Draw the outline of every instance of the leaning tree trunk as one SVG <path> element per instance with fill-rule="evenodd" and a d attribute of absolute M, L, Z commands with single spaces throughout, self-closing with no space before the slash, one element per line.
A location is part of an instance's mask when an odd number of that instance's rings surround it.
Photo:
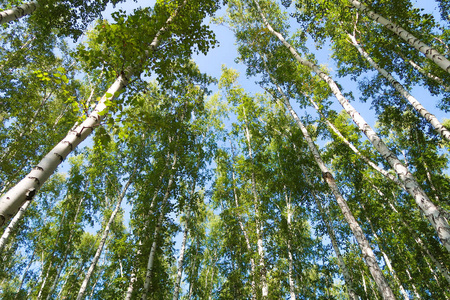
<path fill-rule="evenodd" d="M 395 171 L 400 179 L 404 184 L 409 194 L 414 198 L 416 203 L 427 218 L 435 230 L 444 247 L 450 252 L 450 226 L 442 213 L 435 204 L 431 201 L 408 169 L 387 146 L 383 141 L 343 95 L 335 81 L 324 72 L 315 64 L 301 57 L 297 52 L 285 39 L 280 33 L 274 30 L 265 17 L 257 1 L 253 0 L 256 6 L 265 26 L 274 36 L 280 40 L 283 44 L 292 54 L 299 63 L 309 68 L 319 76 L 324 81 L 328 84 L 331 90 L 344 109 L 352 118 L 354 122 L 365 135 L 372 144 Z"/>
<path fill-rule="evenodd" d="M 416 49 L 424 54 L 425 56 L 433 61 L 440 67 L 444 70 L 450 73 L 450 61 L 442 55 L 440 53 L 424 43 L 403 28 L 371 10 L 366 6 L 360 2 L 356 0 L 347 0 L 351 5 L 360 11 L 366 14 L 373 20 L 386 27 Z"/>
<path fill-rule="evenodd" d="M 326 182 L 335 197 L 338 204 L 345 218 L 358 242 L 360 248 L 371 274 L 377 285 L 378 289 L 383 297 L 383 299 L 396 299 L 384 276 L 377 262 L 376 258 L 370 245 L 357 221 L 353 215 L 345 200 L 339 190 L 332 174 L 323 161 L 315 145 L 306 128 L 291 106 L 288 99 L 279 86 L 277 85 L 278 90 L 282 95 L 284 100 L 284 104 L 300 128 L 311 152 L 322 173 L 323 178 Z"/>
<path fill-rule="evenodd" d="M 83 141 L 88 137 L 106 116 L 109 109 L 106 102 L 114 100 L 117 94 L 125 88 L 128 83 L 131 76 L 136 74 L 140 74 L 140 70 L 127 69 L 121 74 L 117 78 L 100 100 L 90 115 L 79 125 L 69 131 L 68 135 L 49 152 L 33 169 L 30 173 L 0 198 L 0 227 L 14 215 L 25 201 L 31 200 L 38 190 L 53 173 L 62 161 Z M 174 12 L 166 21 L 163 27 L 158 30 L 149 46 L 149 50 L 154 51 L 161 41 L 162 35 L 167 29 L 169 25 L 177 15 L 180 8 L 186 4 L 187 0 L 174 11 Z M 150 51 L 145 51 L 147 56 L 150 56 Z"/>
<path fill-rule="evenodd" d="M 133 179 L 134 174 L 136 170 L 137 166 L 136 166 L 127 182 L 123 188 L 121 193 L 118 198 L 116 206 L 110 217 L 106 226 L 103 232 L 99 245 L 89 268 L 82 283 L 78 293 L 77 300 L 83 299 L 85 293 L 90 279 L 93 273 L 102 252 L 108 236 L 110 228 L 116 216 L 120 209 L 123 198 L 124 199 L 126 192 L 131 184 Z"/>
<path fill-rule="evenodd" d="M 313 197 L 315 201 L 323 220 L 326 227 L 327 232 L 329 236 L 334 250 L 336 255 L 337 261 L 345 280 L 348 290 L 349 298 L 352 300 L 358 300 L 359 298 L 355 290 L 355 285 L 348 269 L 340 252 L 339 246 L 332 226 L 327 215 L 322 206 L 316 195 L 313 192 Z"/>
<path fill-rule="evenodd" d="M 39 5 L 37 1 L 32 1 L 32 2 L 24 4 L 20 6 L 0 12 L 0 24 L 2 24 L 10 22 L 31 14 L 39 7 Z"/>
<path fill-rule="evenodd" d="M 417 112 L 431 124 L 440 135 L 448 141 L 450 141 L 450 131 L 445 128 L 439 121 L 436 117 L 423 107 L 423 105 L 414 97 L 389 73 L 383 68 L 378 65 L 361 46 L 357 41 L 355 36 L 348 34 L 352 44 L 359 52 L 369 63 L 372 67 L 376 69 L 380 74 L 386 78 L 389 82 L 414 108 Z"/>
<path fill-rule="evenodd" d="M 309 99 L 313 106 L 316 110 L 321 116 L 328 126 L 332 129 L 335 134 L 339 136 L 346 145 L 356 154 L 375 170 L 381 174 L 381 175 L 390 180 L 405 190 L 406 188 L 396 177 L 381 168 L 367 157 L 360 152 L 352 143 L 346 139 L 334 124 L 329 121 L 324 115 L 321 111 L 318 105 L 310 98 Z"/>
<path fill-rule="evenodd" d="M 14 217 L 4 232 L 0 239 L 0 253 L 2 252 L 11 234 L 15 229 L 17 225 L 21 219 L 31 202 L 31 198 L 30 200 L 26 200 L 19 210 L 19 211 Z"/>

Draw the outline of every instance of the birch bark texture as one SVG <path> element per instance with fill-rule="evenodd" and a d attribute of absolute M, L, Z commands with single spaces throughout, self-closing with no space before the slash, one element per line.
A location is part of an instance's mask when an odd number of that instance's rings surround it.
<path fill-rule="evenodd" d="M 436 117 L 432 114 L 414 97 L 389 73 L 385 69 L 380 67 L 369 55 L 361 46 L 358 42 L 355 36 L 348 34 L 348 36 L 350 39 L 351 43 L 368 62 L 374 68 L 391 83 L 394 88 L 411 104 L 418 113 L 429 122 L 442 137 L 448 141 L 450 141 L 450 133 L 439 121 Z"/>
<path fill-rule="evenodd" d="M 258 1 L 254 0 L 258 12 L 262 20 L 268 31 L 281 41 L 283 45 L 287 48 L 299 63 L 309 68 L 320 77 L 323 81 L 327 83 L 333 93 L 341 105 L 372 144 L 382 156 L 396 172 L 399 178 L 404 184 L 409 194 L 414 198 L 416 203 L 427 218 L 435 230 L 443 246 L 450 252 L 450 227 L 443 213 L 438 208 L 429 198 L 420 186 L 410 171 L 387 146 L 384 142 L 358 112 L 343 95 L 335 81 L 315 64 L 308 60 L 302 58 L 291 44 L 288 43 L 281 33 L 275 31 L 268 21 L 259 5 Z"/>
<path fill-rule="evenodd" d="M 29 15 L 33 13 L 39 6 L 38 2 L 36 1 L 31 1 L 33 2 L 26 3 L 20 6 L 0 12 L 0 24 L 8 23 L 21 18 L 27 15 Z"/>
<path fill-rule="evenodd" d="M 286 96 L 284 96 L 284 104 L 300 128 L 307 142 L 309 150 L 311 151 L 315 160 L 323 174 L 323 178 L 332 192 L 338 204 L 358 243 L 367 265 L 380 293 L 385 300 L 389 299 L 391 300 L 396 299 L 391 289 L 378 264 L 376 258 L 372 249 L 362 230 L 339 190 L 333 176 L 324 163 L 314 143 L 307 130 L 290 104 Z M 280 92 L 284 95 L 281 89 L 278 87 Z"/>
<path fill-rule="evenodd" d="M 91 277 L 102 253 L 105 244 L 109 234 L 110 228 L 116 216 L 120 209 L 122 201 L 124 198 L 127 191 L 133 180 L 133 177 L 136 170 L 136 166 L 133 172 L 125 185 L 122 190 L 118 198 L 116 206 L 109 219 L 106 225 L 101 238 L 100 242 L 93 259 L 89 268 L 81 285 L 78 293 L 77 300 L 83 299 Z"/>
<path fill-rule="evenodd" d="M 373 20 L 386 27 L 405 41 L 417 50 L 424 54 L 428 58 L 434 62 L 440 67 L 444 70 L 450 73 L 450 61 L 436 50 L 432 48 L 401 27 L 395 23 L 389 20 L 369 9 L 367 6 L 356 0 L 348 0 L 348 2 L 354 7 L 371 18 Z"/>
<path fill-rule="evenodd" d="M 30 173 L 11 189 L 0 198 L 0 226 L 4 225 L 6 221 L 13 217 L 24 202 L 32 199 L 38 190 L 53 173 L 59 165 L 79 144 L 87 138 L 107 115 L 109 109 L 107 103 L 114 100 L 117 96 L 127 85 L 132 75 L 140 74 L 141 70 L 134 70 L 130 68 L 121 73 L 100 100 L 90 115 L 80 124 L 74 126 L 74 129 L 70 130 L 66 137 L 60 142 L 34 167 Z M 177 15 L 179 11 L 187 2 L 186 0 L 170 15 L 162 27 L 158 30 L 149 46 L 150 51 L 154 51 L 161 42 L 162 35 L 167 29 Z M 150 52 L 147 50 L 144 55 L 149 56 Z"/>

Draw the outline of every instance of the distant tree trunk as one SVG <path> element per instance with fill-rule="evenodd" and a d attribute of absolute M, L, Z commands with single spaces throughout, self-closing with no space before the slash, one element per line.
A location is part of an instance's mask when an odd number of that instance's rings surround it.
<path fill-rule="evenodd" d="M 148 294 L 150 288 L 152 276 L 153 266 L 157 245 L 157 240 L 159 233 L 159 231 L 162 225 L 165 213 L 165 207 L 167 202 L 169 198 L 174 176 L 174 171 L 170 175 L 170 176 L 165 194 L 160 207 L 160 212 L 155 229 L 153 235 L 153 240 L 148 260 L 145 280 L 142 298 L 142 300 L 147 300 Z M 174 160 L 176 162 L 176 154 Z M 173 165 L 173 170 L 175 167 Z"/>
<path fill-rule="evenodd" d="M 17 225 L 21 219 L 31 202 L 31 198 L 30 200 L 26 200 L 19 210 L 19 211 L 14 217 L 4 232 L 0 239 L 0 253 L 2 252 L 11 234 L 16 228 Z"/>
<path fill-rule="evenodd" d="M 397 53 L 404 61 L 408 63 L 415 69 L 423 75 L 428 78 L 440 84 L 445 92 L 450 92 L 450 87 L 447 85 L 445 83 L 441 78 L 435 75 L 428 72 L 419 65 L 413 61 L 406 58 L 401 52 L 397 52 Z"/>
<path fill-rule="evenodd" d="M 293 277 L 294 268 L 293 267 L 293 259 L 291 241 L 291 236 L 290 238 L 292 225 L 291 226 L 293 210 L 291 206 L 291 201 L 290 197 L 287 192 L 286 187 L 285 185 L 283 189 L 286 203 L 287 215 L 287 225 L 288 235 L 287 239 L 288 257 L 289 270 L 288 272 L 289 286 L 290 300 L 296 300 L 295 289 L 295 285 Z"/>
<path fill-rule="evenodd" d="M 337 261 L 345 280 L 348 290 L 349 298 L 352 300 L 358 300 L 359 298 L 355 290 L 355 285 L 348 269 L 345 264 L 344 260 L 340 252 L 339 246 L 332 226 L 327 215 L 322 206 L 317 196 L 313 192 L 313 197 L 315 201 L 323 220 L 326 227 L 327 232 L 330 238 L 334 251 L 336 255 Z"/>
<path fill-rule="evenodd" d="M 177 277 L 176 278 L 173 300 L 178 300 L 179 296 L 179 292 L 183 270 L 184 257 L 186 245 L 188 234 L 189 229 L 188 228 L 188 222 L 186 219 L 185 226 L 183 236 L 178 263 Z"/>
<path fill-rule="evenodd" d="M 17 290 L 17 291 L 16 295 L 14 299 L 17 299 L 17 297 L 19 294 L 21 290 L 27 275 L 28 271 L 29 270 L 32 263 L 33 263 L 36 252 L 36 248 L 34 248 L 32 255 L 29 262 L 26 267 L 23 273 L 22 278 L 20 282 L 20 284 Z"/>
<path fill-rule="evenodd" d="M 259 259 L 260 275 L 262 294 L 262 299 L 266 300 L 268 296 L 267 271 L 266 272 L 265 257 L 263 243 L 263 239 L 261 231 L 260 201 L 258 195 L 256 185 L 255 173 L 252 171 L 251 177 L 252 191 L 254 203 L 255 213 L 256 232 L 257 240 L 257 246 Z M 246 122 L 245 127 L 245 134 L 247 141 L 250 160 L 251 160 L 253 164 L 253 154 L 251 144 L 251 140 L 250 133 Z"/>
<path fill-rule="evenodd" d="M 425 56 L 433 61 L 444 70 L 450 73 L 450 61 L 447 59 L 437 51 L 427 45 L 407 31 L 395 23 L 388 20 L 382 16 L 376 13 L 371 10 L 366 6 L 360 2 L 356 0 L 347 0 L 351 5 L 368 16 L 373 20 L 386 27 L 416 49 L 424 54 Z"/>
<path fill-rule="evenodd" d="M 116 206 L 109 219 L 103 232 L 99 245 L 86 275 L 81 285 L 80 289 L 78 293 L 77 300 L 82 300 L 86 291 L 90 278 L 92 275 L 102 252 L 108 236 L 110 228 L 116 216 L 120 209 L 123 198 L 124 199 L 126 192 L 131 184 L 136 170 L 138 165 L 136 165 L 127 182 L 123 188 L 118 198 Z"/>
<path fill-rule="evenodd" d="M 254 260 L 252 256 L 253 250 L 251 246 L 250 238 L 244 225 L 244 222 L 242 216 L 238 213 L 236 213 L 236 217 L 238 221 L 238 223 L 244 236 L 246 243 L 247 250 L 250 255 L 251 275 L 251 282 L 252 292 L 251 299 L 256 300 L 257 295 L 255 279 L 256 273 L 256 269 Z M 233 194 L 236 208 L 240 207 L 238 196 L 235 185 L 234 184 L 236 181 L 234 170 L 232 170 L 233 190 Z M 233 152 L 234 152 L 233 145 L 231 145 L 231 148 Z M 234 157 L 234 153 L 233 154 L 233 159 Z"/>
<path fill-rule="evenodd" d="M 20 6 L 0 12 L 0 24 L 2 24 L 10 22 L 18 19 L 24 16 L 32 14 L 39 6 L 38 2 L 36 1 L 32 1 L 32 2 L 24 4 Z"/>
<path fill-rule="evenodd" d="M 404 184 L 409 194 L 414 198 L 417 205 L 427 218 L 435 230 L 444 247 L 450 252 L 450 227 L 446 219 L 436 205 L 430 200 L 413 175 L 402 163 L 357 111 L 344 96 L 335 81 L 324 72 L 315 64 L 308 60 L 302 58 L 292 46 L 285 39 L 279 32 L 275 31 L 267 20 L 260 7 L 257 0 L 253 0 L 257 8 L 259 14 L 268 31 L 278 38 L 300 64 L 309 68 L 319 76 L 324 81 L 328 84 L 335 97 L 353 120 L 354 122 L 365 135 L 372 144 L 395 171 L 400 179 Z"/>
<path fill-rule="evenodd" d="M 284 100 L 284 104 L 301 130 L 311 152 L 322 173 L 323 178 L 332 192 L 345 218 L 358 242 L 359 246 L 371 273 L 372 276 L 375 281 L 380 292 L 384 299 L 394 300 L 395 297 L 384 276 L 378 264 L 372 249 L 361 228 L 356 220 L 342 195 L 339 190 L 333 176 L 323 161 L 315 145 L 306 128 L 291 106 L 287 97 L 277 84 L 278 91 L 282 94 Z"/>
<path fill-rule="evenodd" d="M 394 281 L 398 286 L 400 290 L 400 292 L 405 300 L 409 300 L 409 297 L 401 282 L 392 266 L 391 262 L 389 258 L 384 250 L 381 239 L 378 236 L 371 221 L 368 217 L 368 213 L 363 203 L 360 204 L 365 213 L 367 222 L 369 225 L 373 236 L 378 243 L 379 249 L 384 259 L 385 263 L 389 270 L 394 280 Z"/>
<path fill-rule="evenodd" d="M 442 137 L 448 141 L 450 141 L 450 133 L 439 121 L 436 117 L 423 107 L 423 105 L 406 90 L 393 76 L 384 69 L 379 66 L 359 44 L 355 36 L 348 34 L 352 44 L 359 52 L 369 63 L 375 69 L 391 83 L 391 84 L 414 108 L 419 114 L 429 122 Z"/>

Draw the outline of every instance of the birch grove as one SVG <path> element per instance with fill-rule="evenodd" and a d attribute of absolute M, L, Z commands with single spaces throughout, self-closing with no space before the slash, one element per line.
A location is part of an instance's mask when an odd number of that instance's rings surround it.
<path fill-rule="evenodd" d="M 13 0 L 0 4 L 0 226 L 0 299 L 253 299 L 450 299 L 449 155 L 450 121 L 449 26 L 450 6 L 444 1 L 422 3 L 409 0 L 372 1 L 248 0 L 105 1 L 43 0 L 28 2 Z"/>

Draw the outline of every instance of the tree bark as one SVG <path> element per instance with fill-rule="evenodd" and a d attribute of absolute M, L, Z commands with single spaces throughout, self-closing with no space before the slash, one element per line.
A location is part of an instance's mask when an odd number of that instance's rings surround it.
<path fill-rule="evenodd" d="M 342 195 L 339 190 L 333 176 L 324 163 L 314 143 L 307 130 L 291 106 L 287 97 L 277 84 L 278 91 L 282 94 L 284 100 L 284 104 L 300 128 L 307 142 L 308 147 L 312 154 L 322 173 L 323 178 L 332 192 L 345 218 L 358 242 L 360 248 L 371 274 L 377 285 L 377 287 L 384 299 L 396 299 L 384 276 L 378 264 L 372 249 L 361 228 L 356 220 Z"/>
<path fill-rule="evenodd" d="M 351 116 L 354 122 L 383 157 L 391 166 L 396 172 L 400 179 L 404 184 L 409 194 L 414 198 L 416 203 L 427 218 L 435 230 L 441 242 L 450 253 L 450 227 L 447 221 L 441 212 L 433 202 L 428 197 L 409 170 L 401 162 L 391 150 L 386 145 L 383 141 L 342 94 L 338 86 L 334 80 L 313 63 L 300 57 L 296 50 L 288 43 L 280 33 L 274 30 L 267 20 L 259 6 L 258 2 L 254 0 L 256 6 L 265 26 L 273 35 L 279 39 L 292 54 L 299 63 L 309 68 L 319 76 L 324 81 L 328 84 L 331 90 L 347 113 Z"/>
<path fill-rule="evenodd" d="M 257 241 L 257 245 L 259 260 L 262 299 L 266 300 L 268 296 L 268 288 L 265 261 L 265 257 L 263 243 L 263 239 L 261 231 L 260 201 L 258 195 L 256 187 L 256 183 L 255 174 L 253 170 L 251 176 L 252 191 L 254 203 L 255 211 L 256 231 Z M 251 144 L 251 139 L 249 130 L 247 124 L 247 120 L 245 116 L 245 134 L 247 140 L 248 146 L 249 156 L 253 165 L 253 154 Z M 245 109 L 243 114 L 245 115 Z"/>
<path fill-rule="evenodd" d="M 21 219 L 31 202 L 31 198 L 30 200 L 26 200 L 22 206 L 19 210 L 19 211 L 14 217 L 4 232 L 0 239 L 0 253 L 2 252 L 11 234 L 16 228 L 17 225 Z"/>
<path fill-rule="evenodd" d="M 154 258 L 156 252 L 157 244 L 157 239 L 160 229 L 162 225 L 165 212 L 165 207 L 170 195 L 171 187 L 173 183 L 173 178 L 174 176 L 173 171 L 170 176 L 165 194 L 161 205 L 161 209 L 153 235 L 153 240 L 149 256 L 148 261 L 145 280 L 142 298 L 142 300 L 146 300 L 148 296 L 149 289 L 150 289 L 152 274 Z M 176 168 L 173 164 L 172 171 Z M 176 154 L 174 160 L 176 162 Z"/>
<path fill-rule="evenodd" d="M 396 184 L 403 189 L 406 190 L 406 187 L 397 178 L 381 168 L 364 155 L 351 143 L 350 143 L 334 125 L 334 124 L 329 121 L 320 110 L 317 104 L 310 98 L 309 99 L 313 106 L 318 112 L 329 127 L 342 139 L 345 144 L 361 158 L 369 165 L 383 176 Z"/>
<path fill-rule="evenodd" d="M 120 209 L 123 198 L 124 199 L 126 192 L 131 184 L 136 170 L 138 165 L 136 165 L 130 177 L 127 182 L 123 188 L 121 193 L 118 198 L 116 206 L 110 217 L 106 226 L 103 232 L 99 245 L 86 275 L 81 285 L 78 293 L 77 300 L 83 299 L 85 293 L 90 279 L 93 273 L 102 252 L 108 236 L 111 225 Z"/>
<path fill-rule="evenodd" d="M 434 62 L 440 67 L 444 70 L 450 73 L 450 61 L 438 52 L 421 41 L 413 35 L 395 23 L 390 21 L 378 14 L 369 9 L 369 8 L 360 2 L 356 0 L 347 0 L 351 5 L 360 11 L 366 14 L 373 20 L 386 27 L 416 49 L 424 54 L 428 58 Z"/>
<path fill-rule="evenodd" d="M 439 121 L 436 117 L 432 114 L 414 97 L 389 73 L 378 65 L 361 46 L 357 41 L 355 36 L 348 34 L 352 44 L 359 52 L 369 63 L 375 69 L 391 83 L 391 84 L 414 108 L 419 114 L 429 122 L 442 137 L 448 141 L 450 141 L 450 133 Z"/>
<path fill-rule="evenodd" d="M 178 300 L 179 296 L 179 292 L 182 274 L 183 273 L 183 269 L 184 257 L 186 245 L 188 234 L 188 221 L 186 220 L 185 228 L 184 230 L 181 248 L 180 250 L 180 254 L 178 262 L 178 267 L 177 274 L 174 291 L 173 300 Z"/>
<path fill-rule="evenodd" d="M 0 12 L 0 24 L 2 24 L 10 22 L 31 14 L 39 7 L 39 5 L 37 1 L 33 1 L 28 3 L 27 3 L 17 7 Z"/>
<path fill-rule="evenodd" d="M 339 267 L 344 277 L 345 282 L 348 289 L 349 298 L 352 300 L 358 300 L 359 298 L 355 290 L 355 285 L 352 278 L 350 273 L 340 252 L 339 246 L 335 235 L 334 230 L 330 222 L 328 217 L 316 195 L 313 192 L 313 197 L 315 201 L 324 222 L 326 229 L 331 241 L 333 249 L 334 249 Z"/>
<path fill-rule="evenodd" d="M 0 226 L 4 225 L 5 221 L 11 218 L 25 201 L 32 199 L 38 190 L 53 173 L 62 161 L 83 141 L 88 137 L 106 116 L 109 109 L 107 105 L 107 101 L 113 101 L 118 94 L 125 88 L 128 83 L 131 76 L 136 74 L 140 74 L 140 70 L 127 69 L 121 74 L 117 78 L 97 104 L 92 113 L 79 125 L 69 131 L 68 135 L 49 152 L 30 173 L 4 195 L 0 199 Z M 154 51 L 160 43 L 162 35 L 167 29 L 168 26 L 178 14 L 180 8 L 186 4 L 188 0 L 185 0 L 166 21 L 163 27 L 158 30 L 149 46 L 150 51 Z M 148 57 L 150 53 L 148 50 L 144 52 Z"/>

